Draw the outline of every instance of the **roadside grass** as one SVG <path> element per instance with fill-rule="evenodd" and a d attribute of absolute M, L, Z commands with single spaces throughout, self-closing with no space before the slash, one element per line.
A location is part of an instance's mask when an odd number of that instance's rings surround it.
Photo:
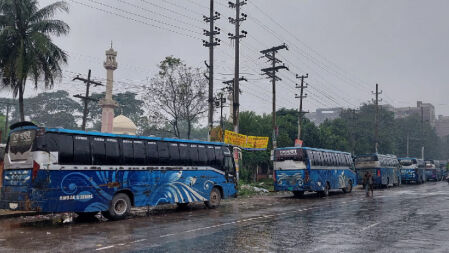
<path fill-rule="evenodd" d="M 261 180 L 258 182 L 247 182 L 240 180 L 238 186 L 238 196 L 241 197 L 247 197 L 257 195 L 261 195 L 269 193 L 274 191 L 274 187 L 273 180 L 271 179 L 263 179 L 265 180 Z"/>

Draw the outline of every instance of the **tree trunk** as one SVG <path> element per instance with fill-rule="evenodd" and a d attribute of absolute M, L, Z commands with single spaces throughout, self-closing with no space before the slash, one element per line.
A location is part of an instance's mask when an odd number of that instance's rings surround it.
<path fill-rule="evenodd" d="M 18 84 L 19 85 L 18 89 L 19 101 L 19 110 L 20 118 L 22 122 L 25 121 L 24 108 L 24 101 L 23 94 L 24 92 L 23 87 L 25 83 L 26 82 L 21 80 Z"/>
<path fill-rule="evenodd" d="M 187 136 L 190 141 L 191 135 L 191 121 L 189 120 L 186 122 L 188 123 L 188 127 Z"/>

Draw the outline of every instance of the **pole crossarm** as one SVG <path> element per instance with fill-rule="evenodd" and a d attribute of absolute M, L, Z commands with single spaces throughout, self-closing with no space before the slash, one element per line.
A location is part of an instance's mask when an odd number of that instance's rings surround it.
<path fill-rule="evenodd" d="M 97 86 L 103 86 L 105 85 L 99 82 L 93 81 L 88 79 L 82 78 L 78 75 L 77 77 L 73 78 L 72 82 L 73 81 L 77 81 L 75 80 L 81 81 L 85 83 L 87 83 L 94 84 L 95 88 Z"/>

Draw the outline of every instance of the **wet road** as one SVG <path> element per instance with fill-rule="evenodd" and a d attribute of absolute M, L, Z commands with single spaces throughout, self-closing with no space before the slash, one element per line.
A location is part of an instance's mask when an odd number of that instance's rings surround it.
<path fill-rule="evenodd" d="M 38 217 L 31 217 L 0 220 L 0 252 L 30 252 L 34 251 L 61 252 L 230 252 L 389 252 L 449 252 L 449 184 L 442 182 L 414 186 L 408 185 L 397 188 L 375 191 L 375 198 L 366 198 L 361 190 L 348 194 L 337 192 L 326 198 L 318 198 L 315 194 L 307 195 L 302 199 L 291 198 L 289 194 L 257 197 L 227 201 L 217 210 L 209 210 L 200 205 L 196 205 L 184 211 L 164 208 L 153 211 L 149 218 L 141 213 L 130 219 L 116 222 L 97 221 L 93 222 L 74 222 L 66 224 L 55 224 Z"/>

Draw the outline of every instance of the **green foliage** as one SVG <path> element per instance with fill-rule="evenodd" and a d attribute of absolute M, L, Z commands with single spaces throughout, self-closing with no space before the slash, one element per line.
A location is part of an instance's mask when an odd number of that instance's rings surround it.
<path fill-rule="evenodd" d="M 53 86 L 55 78 L 61 77 L 61 64 L 67 63 L 67 56 L 65 52 L 52 42 L 51 36 L 59 36 L 68 34 L 70 28 L 64 21 L 51 19 L 60 11 L 68 12 L 68 4 L 63 1 L 55 2 L 39 10 L 37 0 L 0 0 L 0 69 L 2 73 L 1 81 L 2 85 L 7 86 L 13 90 L 14 96 L 19 96 L 19 109 L 21 121 L 25 120 L 23 95 L 28 77 L 32 79 L 36 88 L 39 81 L 43 80 L 46 87 Z"/>

